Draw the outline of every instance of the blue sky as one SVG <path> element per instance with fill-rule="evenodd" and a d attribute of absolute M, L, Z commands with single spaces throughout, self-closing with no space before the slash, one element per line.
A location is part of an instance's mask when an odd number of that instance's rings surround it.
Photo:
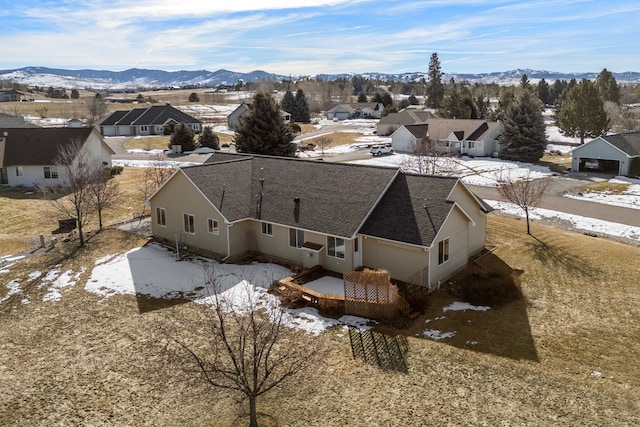
<path fill-rule="evenodd" d="M 427 70 L 430 55 L 437 51 L 444 73 L 477 73 L 525 68 L 565 72 L 597 72 L 604 68 L 617 72 L 640 70 L 640 0 L 566 0 L 548 1 L 470 0 L 458 1 L 436 0 L 359 0 L 353 1 L 331 0 L 107 0 L 0 0 L 0 45 L 2 49 L 1 69 L 41 66 L 72 69 L 91 68 L 117 71 L 135 67 L 168 70 L 226 69 L 243 72 L 259 69 L 274 73 L 312 76 L 321 73 L 364 72 L 398 73 Z"/>

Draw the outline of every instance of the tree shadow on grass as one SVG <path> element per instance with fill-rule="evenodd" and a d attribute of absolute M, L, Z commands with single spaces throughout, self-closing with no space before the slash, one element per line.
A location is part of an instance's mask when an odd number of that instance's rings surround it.
<path fill-rule="evenodd" d="M 571 273 L 585 276 L 589 276 L 600 271 L 591 263 L 573 254 L 565 249 L 549 244 L 532 235 L 536 242 L 525 243 L 533 252 L 535 259 L 546 265 L 558 266 Z"/>
<path fill-rule="evenodd" d="M 520 289 L 520 277 L 523 271 L 513 269 L 501 259 L 492 253 L 487 253 L 470 264 L 468 268 L 453 277 L 445 287 L 431 294 L 426 313 L 415 321 L 410 330 L 414 336 L 423 336 L 456 347 L 513 359 L 539 362 L 538 356 L 527 313 L 527 303 Z M 455 302 L 467 302 L 474 308 L 458 310 L 450 305 Z"/>

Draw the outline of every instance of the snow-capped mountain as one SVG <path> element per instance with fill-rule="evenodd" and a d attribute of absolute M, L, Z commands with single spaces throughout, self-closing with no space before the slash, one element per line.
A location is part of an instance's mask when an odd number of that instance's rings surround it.
<path fill-rule="evenodd" d="M 140 69 L 134 68 L 122 71 L 94 70 L 89 69 L 77 70 L 56 69 L 41 67 L 27 67 L 13 70 L 0 70 L 0 79 L 30 86 L 52 87 L 71 89 L 75 88 L 80 89 L 86 88 L 111 91 L 151 89 L 165 87 L 181 87 L 190 86 L 211 87 L 221 85 L 233 85 L 239 81 L 252 82 L 267 80 L 281 81 L 291 77 L 258 70 L 247 73 L 242 73 L 221 69 L 213 72 L 205 70 L 189 71 L 171 71 Z M 577 80 L 585 79 L 595 79 L 599 72 L 567 73 L 526 69 L 517 69 L 509 71 L 475 74 L 445 73 L 442 81 L 448 81 L 452 78 L 459 82 L 466 81 L 470 83 L 493 83 L 503 85 L 514 85 L 519 83 L 525 73 L 533 84 L 544 78 L 549 84 L 558 79 L 569 80 L 573 78 Z M 364 73 L 320 74 L 314 77 L 325 80 L 358 77 L 383 81 L 397 81 L 404 82 L 428 80 L 427 72 L 412 72 L 392 74 L 371 72 Z M 640 72 L 611 73 L 619 83 L 640 84 Z"/>

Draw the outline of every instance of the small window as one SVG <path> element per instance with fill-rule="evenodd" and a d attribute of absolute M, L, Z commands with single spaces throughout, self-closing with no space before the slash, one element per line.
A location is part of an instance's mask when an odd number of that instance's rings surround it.
<path fill-rule="evenodd" d="M 157 225 L 164 226 L 166 226 L 166 216 L 165 209 L 163 208 L 157 207 L 156 210 L 156 221 Z"/>
<path fill-rule="evenodd" d="M 44 166 L 44 178 L 47 179 L 58 179 L 58 172 L 56 167 L 54 166 L 48 167 L 50 166 L 46 166 L 45 168 Z"/>
<path fill-rule="evenodd" d="M 195 233 L 194 220 L 194 216 L 190 214 L 185 213 L 184 215 L 183 213 L 184 227 L 184 231 L 188 233 L 194 234 Z"/>
<path fill-rule="evenodd" d="M 273 228 L 271 223 L 266 222 L 262 222 L 262 234 L 268 235 L 271 236 L 273 235 Z"/>
<path fill-rule="evenodd" d="M 449 257 L 449 240 L 448 238 L 439 242 L 438 249 L 438 260 L 439 264 L 443 264 L 444 262 L 448 261 Z"/>
<path fill-rule="evenodd" d="M 209 233 L 215 234 L 218 235 L 219 233 L 219 225 L 217 220 L 211 219 L 209 217 L 208 222 L 208 229 Z"/>
<path fill-rule="evenodd" d="M 357 239 L 354 239 L 354 251 L 355 253 L 359 252 L 359 238 L 355 238 Z"/>
<path fill-rule="evenodd" d="M 148 130 L 148 126 L 146 125 L 142 125 L 140 129 L 143 132 L 147 132 Z"/>
<path fill-rule="evenodd" d="M 16 166 L 16 176 L 23 176 L 23 170 L 22 166 Z"/>
<path fill-rule="evenodd" d="M 328 236 L 327 239 L 327 254 L 330 256 L 342 259 L 345 259 L 345 241 L 341 238 Z"/>
<path fill-rule="evenodd" d="M 304 231 L 298 229 L 292 228 L 289 229 L 289 234 L 290 246 L 292 247 L 301 248 L 304 243 Z"/>
<path fill-rule="evenodd" d="M 471 149 L 475 148 L 475 142 L 473 141 L 468 141 L 468 148 Z"/>

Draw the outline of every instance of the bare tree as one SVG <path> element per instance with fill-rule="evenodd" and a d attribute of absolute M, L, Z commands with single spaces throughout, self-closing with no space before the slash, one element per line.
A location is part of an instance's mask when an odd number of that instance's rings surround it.
<path fill-rule="evenodd" d="M 403 171 L 429 175 L 443 175 L 447 176 L 451 175 L 455 172 L 457 163 L 452 154 L 444 147 L 438 147 L 436 143 L 431 141 L 427 137 L 411 145 L 411 155 L 403 158 L 399 165 Z"/>
<path fill-rule="evenodd" d="M 233 391 L 249 402 L 250 426 L 257 426 L 257 399 L 261 396 L 307 368 L 321 354 L 321 346 L 297 342 L 288 333 L 283 320 L 284 308 L 268 295 L 256 293 L 253 287 L 245 280 L 245 287 L 233 296 L 229 296 L 230 292 L 225 292 L 212 270 L 205 270 L 210 305 L 200 304 L 196 307 L 197 319 L 173 318 L 170 323 L 160 325 L 160 332 L 166 339 L 162 354 L 163 358 L 168 364 L 169 372 L 177 372 L 180 377 L 212 388 Z"/>
<path fill-rule="evenodd" d="M 313 143 L 315 143 L 317 147 L 321 149 L 322 156 L 324 157 L 324 149 L 330 147 L 332 143 L 332 139 L 326 136 L 321 136 L 314 139 L 313 138 Z"/>
<path fill-rule="evenodd" d="M 120 190 L 118 184 L 111 175 L 110 170 L 104 169 L 95 175 L 95 179 L 89 184 L 89 188 L 92 205 L 98 215 L 99 225 L 99 230 L 103 229 L 102 213 L 105 208 L 109 208 L 115 205 L 121 196 Z"/>
<path fill-rule="evenodd" d="M 544 198 L 550 182 L 547 178 L 537 179 L 532 178 L 529 171 L 524 178 L 516 179 L 512 179 L 511 176 L 501 176 L 498 182 L 498 191 L 501 196 L 508 201 L 516 205 L 525 212 L 527 227 L 527 234 L 531 235 L 530 228 L 530 221 L 529 214 L 531 209 L 538 207 Z"/>
<path fill-rule="evenodd" d="M 87 108 L 89 113 L 91 117 L 91 121 L 92 123 L 105 114 L 107 110 L 107 107 L 105 101 L 102 96 L 98 92 L 94 97 L 90 98 L 87 104 Z"/>
<path fill-rule="evenodd" d="M 151 159 L 149 167 L 145 168 L 143 180 L 138 183 L 138 187 L 145 202 L 162 184 L 174 171 L 176 167 L 173 163 L 169 162 L 166 155 L 162 153 L 151 155 Z M 146 212 L 146 206 L 143 205 L 143 216 Z"/>
<path fill-rule="evenodd" d="M 90 189 L 91 185 L 102 172 L 103 168 L 102 161 L 91 154 L 90 150 L 83 150 L 83 143 L 79 140 L 74 140 L 58 146 L 58 153 L 53 163 L 62 184 L 54 186 L 37 185 L 38 189 L 41 195 L 49 201 L 56 211 L 76 220 L 80 245 L 83 246 L 85 242 L 83 230 L 90 218 L 94 207 Z"/>

